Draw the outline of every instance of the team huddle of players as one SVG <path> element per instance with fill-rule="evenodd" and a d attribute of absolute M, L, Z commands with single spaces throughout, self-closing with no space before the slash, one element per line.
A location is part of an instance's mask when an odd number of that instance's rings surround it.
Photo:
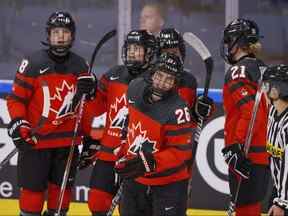
<path fill-rule="evenodd" d="M 164 216 L 185 216 L 187 207 L 187 186 L 191 173 L 191 165 L 193 130 L 200 119 L 208 120 L 214 109 L 213 99 L 196 94 L 197 82 L 193 75 L 183 68 L 185 57 L 185 45 L 181 34 L 173 28 L 163 28 L 156 37 L 145 30 L 132 30 L 127 34 L 122 50 L 123 65 L 116 65 L 98 79 L 92 74 L 88 73 L 89 67 L 84 59 L 70 50 L 75 39 L 76 26 L 70 14 L 66 12 L 54 12 L 47 21 L 47 49 L 42 49 L 24 58 L 16 74 L 11 95 L 6 99 L 11 121 L 8 127 L 8 132 L 19 151 L 18 162 L 18 182 L 20 189 L 19 203 L 21 216 L 41 216 L 44 202 L 47 196 L 47 209 L 42 215 L 49 216 L 66 216 L 69 206 L 74 180 L 77 170 L 92 166 L 88 204 L 92 216 L 106 216 L 121 183 L 122 192 L 119 206 L 120 216 L 139 216 L 143 215 Z M 232 65 L 225 74 L 225 80 L 223 90 L 223 102 L 226 118 L 224 131 L 225 147 L 222 151 L 225 160 L 229 166 L 229 181 L 232 198 L 237 194 L 237 186 L 240 180 L 241 184 L 236 205 L 236 215 L 260 215 L 261 211 L 260 203 L 264 196 L 271 173 L 274 181 L 274 199 L 269 211 L 269 215 L 286 215 L 288 206 L 287 190 L 288 154 L 286 150 L 288 135 L 287 126 L 288 116 L 288 66 L 280 65 L 269 67 L 261 76 L 261 68 L 268 68 L 256 55 L 261 47 L 259 30 L 255 22 L 245 19 L 235 19 L 224 30 L 221 53 L 226 62 Z M 243 152 L 256 95 L 260 88 L 262 76 L 266 87 L 266 96 L 262 95 L 258 108 L 248 155 Z M 57 214 L 59 196 L 70 148 L 72 142 L 84 145 L 80 153 L 75 149 L 61 208 L 61 214 Z M 92 118 L 103 113 L 107 113 L 103 136 L 97 141 L 90 136 Z M 74 133 L 79 108 L 83 109 L 78 132 Z M 81 100 L 86 99 L 82 108 Z"/>

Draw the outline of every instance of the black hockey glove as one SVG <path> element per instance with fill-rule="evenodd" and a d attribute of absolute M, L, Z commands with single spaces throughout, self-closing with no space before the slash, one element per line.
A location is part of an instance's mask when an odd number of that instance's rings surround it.
<path fill-rule="evenodd" d="M 34 147 L 33 146 L 37 144 L 37 140 L 35 136 L 32 136 L 31 131 L 31 126 L 29 122 L 25 120 L 20 118 L 16 118 L 10 122 L 7 128 L 8 130 L 8 135 L 12 138 L 13 142 L 17 148 L 21 151 L 25 151 L 30 150 Z"/>
<path fill-rule="evenodd" d="M 83 147 L 80 156 L 78 165 L 78 169 L 84 169 L 88 167 L 93 164 L 93 163 L 96 159 L 96 153 L 100 150 L 101 146 L 100 142 L 97 140 L 92 139 L 91 137 L 84 137 L 83 142 Z"/>
<path fill-rule="evenodd" d="M 250 160 L 246 158 L 244 154 L 243 147 L 241 144 L 237 143 L 226 147 L 222 149 L 222 151 L 225 161 L 228 165 L 230 170 L 239 176 L 245 179 L 248 179 L 250 175 L 251 165 L 251 164 Z"/>
<path fill-rule="evenodd" d="M 97 80 L 96 76 L 92 73 L 93 74 L 86 74 L 80 75 L 77 79 L 77 83 L 76 92 L 73 99 L 73 108 L 75 108 L 81 99 L 84 94 L 86 95 L 85 99 L 88 100 L 94 98 L 96 93 L 97 87 Z"/>
<path fill-rule="evenodd" d="M 152 153 L 142 152 L 144 151 L 139 151 L 138 155 L 132 159 L 122 158 L 116 162 L 115 169 L 116 173 L 118 173 L 120 177 L 121 178 L 125 179 L 136 178 L 142 176 L 146 173 L 152 172 L 154 171 L 156 166 L 156 162 L 154 158 Z"/>
<path fill-rule="evenodd" d="M 194 110 L 197 117 L 199 117 L 205 120 L 209 118 L 212 114 L 215 108 L 215 105 L 213 99 L 209 97 L 205 97 L 202 95 L 201 95 L 197 97 L 197 100 L 195 106 L 195 110 Z"/>

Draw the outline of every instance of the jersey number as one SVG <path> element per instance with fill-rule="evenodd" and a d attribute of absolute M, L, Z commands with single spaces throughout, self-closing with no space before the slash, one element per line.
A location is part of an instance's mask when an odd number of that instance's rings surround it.
<path fill-rule="evenodd" d="M 177 117 L 177 122 L 178 124 L 182 124 L 186 122 L 190 122 L 191 119 L 190 114 L 188 107 L 183 108 L 185 109 L 179 109 L 175 110 L 175 113 Z"/>
<path fill-rule="evenodd" d="M 243 66 L 233 66 L 231 69 L 232 73 L 231 76 L 233 80 L 236 79 L 240 78 L 244 78 L 246 77 L 245 74 L 245 66 L 241 65 Z"/>
<path fill-rule="evenodd" d="M 23 59 L 20 66 L 18 70 L 20 72 L 18 73 L 23 73 L 28 65 L 29 63 L 27 59 Z"/>

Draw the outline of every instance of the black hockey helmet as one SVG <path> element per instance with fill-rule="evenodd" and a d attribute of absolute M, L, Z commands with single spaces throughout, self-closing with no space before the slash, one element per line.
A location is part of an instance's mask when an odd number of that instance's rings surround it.
<path fill-rule="evenodd" d="M 262 36 L 260 36 L 259 31 L 259 29 L 257 25 L 254 21 L 246 19 L 241 18 L 237 18 L 225 27 L 223 34 L 223 38 L 221 44 L 221 50 L 220 48 L 221 55 L 226 62 L 231 64 L 235 63 L 233 60 L 233 55 L 231 51 L 236 45 L 240 47 L 247 46 L 257 43 Z"/>
<path fill-rule="evenodd" d="M 52 50 L 59 54 L 66 53 L 71 47 L 74 41 L 75 37 L 76 30 L 75 23 L 72 17 L 68 12 L 58 11 L 51 14 L 46 23 L 46 31 L 48 35 L 47 40 L 48 44 Z M 61 27 L 69 29 L 71 33 L 72 37 L 71 43 L 67 45 L 63 46 L 65 45 L 58 46 L 60 45 L 51 45 L 50 42 L 49 38 L 51 29 L 55 28 L 57 27 Z"/>
<path fill-rule="evenodd" d="M 176 82 L 174 88 L 178 84 L 180 80 L 184 70 L 183 67 L 183 62 L 181 58 L 181 57 L 171 53 L 162 53 L 159 57 L 153 69 L 152 70 L 150 82 L 150 86 L 151 94 L 157 95 L 158 97 L 163 99 L 164 98 L 170 94 L 173 89 L 175 89 L 175 88 L 167 90 L 161 88 L 154 85 L 153 84 L 153 78 L 157 77 L 158 73 L 162 72 L 175 76 L 176 80 Z"/>
<path fill-rule="evenodd" d="M 267 83 L 269 83 L 269 90 L 274 87 L 279 91 L 279 97 L 284 99 L 287 100 L 288 98 L 288 65 L 280 64 L 278 65 L 276 65 L 268 67 L 263 76 L 263 81 Z"/>
<path fill-rule="evenodd" d="M 183 72 L 183 62 L 180 57 L 177 56 L 177 55 L 170 53 L 162 53 L 159 57 L 155 65 L 155 67 L 153 71 L 155 72 L 158 70 L 171 74 L 177 77 L 178 78 L 180 78 Z"/>
<path fill-rule="evenodd" d="M 150 33 L 145 30 L 131 30 L 127 35 L 124 44 L 122 48 L 122 60 L 128 69 L 129 73 L 133 75 L 137 75 L 141 73 L 149 67 L 156 54 L 157 46 L 156 38 Z M 129 60 L 128 57 L 128 49 L 130 44 L 136 44 L 142 46 L 144 49 L 144 61 L 142 62 L 134 60 Z"/>
<path fill-rule="evenodd" d="M 172 28 L 165 28 L 160 31 L 158 39 L 159 43 L 159 47 L 160 55 L 162 51 L 163 53 L 163 49 L 176 48 L 180 49 L 179 50 L 183 61 L 185 60 L 186 52 L 184 41 L 182 36 L 176 29 Z"/>

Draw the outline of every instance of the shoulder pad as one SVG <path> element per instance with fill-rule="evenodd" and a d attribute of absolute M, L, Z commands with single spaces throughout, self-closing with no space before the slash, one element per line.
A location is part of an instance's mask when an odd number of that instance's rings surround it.
<path fill-rule="evenodd" d="M 189 110 L 188 106 L 185 101 L 180 98 L 177 93 L 173 98 L 171 97 L 172 100 L 169 101 L 171 101 L 167 107 L 169 107 L 169 113 L 171 116 L 169 122 L 169 124 L 183 124 L 187 123 L 191 121 L 190 108 Z"/>
<path fill-rule="evenodd" d="M 44 67 L 48 68 L 49 62 L 49 58 L 47 52 L 44 50 L 39 50 L 24 57 L 18 68 L 17 72 L 23 74 L 24 74 L 27 76 L 37 76 L 39 73 L 40 69 L 44 70 Z"/>
<path fill-rule="evenodd" d="M 113 67 L 107 71 L 104 75 L 106 78 L 106 79 L 111 80 L 115 80 L 119 79 L 122 74 L 126 72 L 128 73 L 128 71 L 126 67 L 127 66 L 121 65 L 117 65 Z"/>
<path fill-rule="evenodd" d="M 193 74 L 185 70 L 184 71 L 182 75 L 181 80 L 179 87 L 184 87 L 195 88 L 196 90 L 197 86 L 197 81 Z"/>
<path fill-rule="evenodd" d="M 258 82 L 261 76 L 261 73 L 259 67 L 261 66 L 265 66 L 265 65 L 262 61 L 255 58 L 245 57 L 247 58 L 244 58 L 228 69 L 225 75 L 225 82 L 227 82 L 231 80 L 241 79 L 247 79 L 253 82 Z"/>
<path fill-rule="evenodd" d="M 135 96 L 139 96 L 138 93 L 140 91 L 144 88 L 145 88 L 147 84 L 144 79 L 145 78 L 140 77 L 138 78 L 136 78 L 132 80 L 129 84 L 128 90 L 127 93 L 128 98 L 133 98 L 134 100 Z"/>
<path fill-rule="evenodd" d="M 78 55 L 73 52 L 71 52 L 70 55 L 71 55 L 69 59 L 68 64 L 72 71 L 75 71 L 79 73 L 88 72 L 89 68 L 89 65 L 87 61 L 82 57 Z"/>

